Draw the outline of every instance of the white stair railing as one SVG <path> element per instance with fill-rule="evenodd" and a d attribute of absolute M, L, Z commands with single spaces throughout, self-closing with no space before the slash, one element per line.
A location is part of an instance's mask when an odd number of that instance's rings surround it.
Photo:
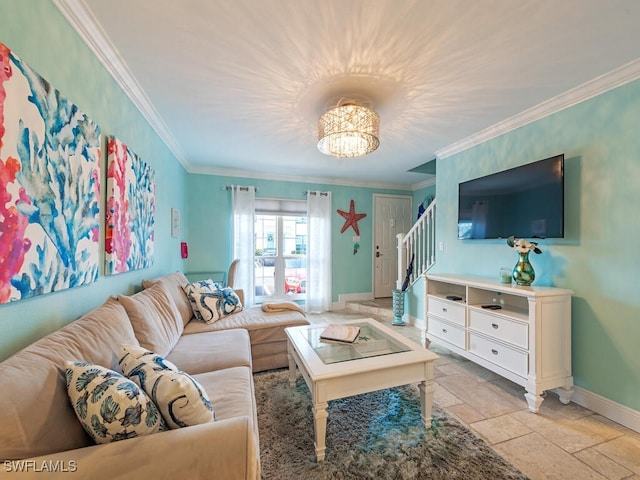
<path fill-rule="evenodd" d="M 413 266 L 409 281 L 410 286 L 424 273 L 435 264 L 436 251 L 435 244 L 435 219 L 436 201 L 434 200 L 406 234 L 400 233 L 396 235 L 398 240 L 398 265 L 397 288 L 401 289 L 406 276 L 408 266 L 413 258 Z"/>

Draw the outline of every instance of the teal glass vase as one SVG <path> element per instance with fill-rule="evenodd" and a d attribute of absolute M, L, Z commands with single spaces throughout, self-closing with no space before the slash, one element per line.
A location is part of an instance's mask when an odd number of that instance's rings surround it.
<path fill-rule="evenodd" d="M 531 285 L 535 278 L 535 272 L 533 267 L 529 261 L 529 251 L 524 253 L 519 253 L 520 257 L 512 272 L 512 276 L 516 284 L 520 286 L 527 286 Z"/>
<path fill-rule="evenodd" d="M 403 318 L 405 307 L 405 294 L 406 292 L 399 289 L 392 289 L 392 307 L 394 318 L 392 325 L 404 326 L 407 322 L 404 322 Z"/>

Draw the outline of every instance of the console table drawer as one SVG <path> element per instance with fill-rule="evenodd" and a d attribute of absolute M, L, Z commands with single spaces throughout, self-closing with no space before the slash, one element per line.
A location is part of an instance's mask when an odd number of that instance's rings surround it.
<path fill-rule="evenodd" d="M 507 346 L 480 335 L 474 333 L 470 333 L 469 338 L 469 351 L 480 357 L 493 363 L 522 377 L 527 377 L 528 373 L 528 353 Z"/>
<path fill-rule="evenodd" d="M 525 349 L 528 349 L 528 325 L 520 323 L 498 315 L 492 315 L 483 311 L 469 310 L 469 327 L 470 329 L 484 333 L 489 336 L 496 338 Z"/>
<path fill-rule="evenodd" d="M 429 297 L 428 306 L 428 313 L 431 314 L 436 315 L 441 318 L 462 326 L 466 326 L 465 319 L 465 305 L 454 304 L 434 297 Z"/>
<path fill-rule="evenodd" d="M 460 348 L 465 349 L 466 347 L 466 336 L 465 329 L 459 327 L 429 316 L 428 319 L 428 334 L 432 335 L 448 342 Z"/>

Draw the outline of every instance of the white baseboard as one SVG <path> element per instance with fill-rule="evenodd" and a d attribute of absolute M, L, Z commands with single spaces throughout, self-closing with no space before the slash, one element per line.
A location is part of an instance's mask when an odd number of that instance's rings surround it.
<path fill-rule="evenodd" d="M 570 401 L 589 409 L 630 429 L 640 433 L 640 411 L 635 410 L 594 393 L 580 387 L 574 386 L 574 392 Z"/>
<path fill-rule="evenodd" d="M 426 319 L 424 318 L 420 318 L 405 314 L 405 317 L 408 317 L 408 323 L 413 326 L 424 331 L 426 331 Z"/>

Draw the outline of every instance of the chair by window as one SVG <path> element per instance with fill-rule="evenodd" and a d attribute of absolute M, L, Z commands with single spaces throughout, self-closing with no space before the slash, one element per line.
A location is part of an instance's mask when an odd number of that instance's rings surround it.
<path fill-rule="evenodd" d="M 228 271 L 226 285 L 227 287 L 234 288 L 234 284 L 237 270 L 240 260 L 238 259 L 234 259 L 231 263 Z"/>

